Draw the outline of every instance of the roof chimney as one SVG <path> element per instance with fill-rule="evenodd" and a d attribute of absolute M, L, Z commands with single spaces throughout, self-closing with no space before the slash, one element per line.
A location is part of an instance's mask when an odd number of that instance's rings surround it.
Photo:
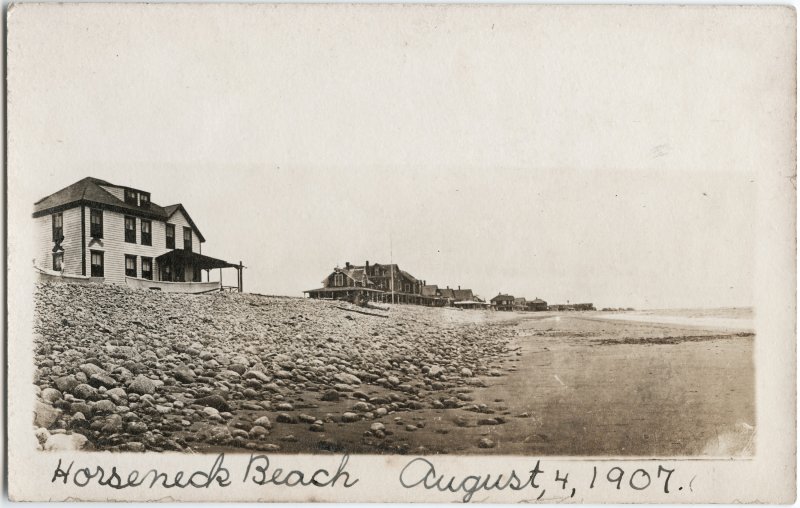
<path fill-rule="evenodd" d="M 458 289 L 459 290 L 461 290 L 461 286 L 459 284 Z"/>
<path fill-rule="evenodd" d="M 346 268 L 349 269 L 350 267 L 351 266 L 349 261 L 347 262 L 346 263 Z"/>
<path fill-rule="evenodd" d="M 366 262 L 365 260 L 365 270 L 368 275 L 370 274 L 369 269 L 370 267 L 368 259 Z"/>

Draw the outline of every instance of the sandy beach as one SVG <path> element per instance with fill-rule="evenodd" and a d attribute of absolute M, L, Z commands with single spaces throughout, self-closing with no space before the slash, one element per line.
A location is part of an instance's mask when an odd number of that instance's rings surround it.
<path fill-rule="evenodd" d="M 123 451 L 245 452 L 256 449 L 278 453 L 505 454 L 545 456 L 752 456 L 755 431 L 753 333 L 745 328 L 718 328 L 716 320 L 746 320 L 752 316 L 705 312 L 695 318 L 685 312 L 627 313 L 617 317 L 599 312 L 580 313 L 461 311 L 454 309 L 396 305 L 385 310 L 357 308 L 345 303 L 234 294 L 194 296 L 161 294 L 108 286 L 43 285 L 37 291 L 37 305 L 48 310 L 37 321 L 37 409 L 33 428 L 44 449 L 92 449 Z M 90 312 L 94 301 L 107 302 L 103 313 Z"/>

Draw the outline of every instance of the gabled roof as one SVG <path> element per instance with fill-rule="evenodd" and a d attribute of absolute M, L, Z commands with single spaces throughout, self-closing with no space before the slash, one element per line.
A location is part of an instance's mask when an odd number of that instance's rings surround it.
<path fill-rule="evenodd" d="M 547 302 L 541 299 L 537 298 L 530 303 L 547 303 Z"/>
<path fill-rule="evenodd" d="M 421 295 L 424 296 L 429 297 L 433 297 L 437 296 L 438 292 L 438 286 L 436 285 L 424 285 L 421 289 Z"/>
<path fill-rule="evenodd" d="M 194 222 L 182 204 L 179 203 L 174 205 L 169 205 L 163 208 L 165 212 L 166 216 L 166 220 L 168 220 L 178 211 L 180 211 L 186 219 L 190 225 L 197 233 L 199 239 L 204 243 L 205 240 Z"/>
<path fill-rule="evenodd" d="M 469 301 L 473 300 L 473 293 L 471 289 L 456 289 L 454 291 L 455 299 L 459 301 Z"/>
<path fill-rule="evenodd" d="M 515 297 L 514 299 L 514 303 L 526 303 L 526 299 L 523 297 Z"/>
<path fill-rule="evenodd" d="M 455 299 L 454 289 L 446 288 L 444 289 L 439 289 L 439 292 L 442 297 L 446 298 Z"/>
<path fill-rule="evenodd" d="M 159 206 L 151 201 L 145 207 L 127 203 L 113 195 L 101 186 L 133 189 L 134 188 L 115 185 L 103 180 L 91 177 L 87 177 L 37 201 L 34 205 L 33 217 L 38 217 L 83 204 L 98 206 L 120 212 L 166 221 L 176 210 L 180 209 L 189 223 L 196 232 L 199 240 L 205 242 L 204 237 L 181 204 L 164 207 Z"/>
<path fill-rule="evenodd" d="M 503 294 L 499 294 L 490 300 L 493 302 L 503 300 L 514 300 L 514 297 L 511 295 Z"/>
<path fill-rule="evenodd" d="M 371 282 L 367 276 L 363 267 L 352 267 L 348 268 L 335 268 L 333 272 L 326 277 L 322 282 L 326 284 L 331 274 L 337 273 L 341 273 L 351 279 L 357 282 L 360 282 L 366 285 L 370 285 L 374 283 Z"/>
<path fill-rule="evenodd" d="M 418 280 L 410 274 L 407 272 L 403 270 L 400 270 L 400 273 L 408 279 L 413 283 L 419 282 L 418 281 Z"/>

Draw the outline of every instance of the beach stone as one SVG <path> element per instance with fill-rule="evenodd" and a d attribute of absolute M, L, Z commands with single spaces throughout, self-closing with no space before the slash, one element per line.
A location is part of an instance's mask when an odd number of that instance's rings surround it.
<path fill-rule="evenodd" d="M 117 385 L 117 381 L 107 374 L 103 373 L 97 373 L 91 375 L 88 381 L 88 384 L 96 388 L 104 387 L 107 388 L 112 388 Z"/>
<path fill-rule="evenodd" d="M 217 394 L 207 396 L 196 399 L 193 403 L 199 405 L 210 407 L 218 410 L 219 411 L 229 411 L 230 407 L 227 402 L 222 396 Z"/>
<path fill-rule="evenodd" d="M 260 426 L 263 427 L 267 429 L 271 429 L 272 428 L 272 424 L 268 416 L 262 416 L 258 418 L 252 423 L 256 426 Z"/>
<path fill-rule="evenodd" d="M 95 398 L 97 394 L 97 389 L 87 384 L 83 383 L 78 385 L 73 389 L 72 394 L 77 398 L 85 400 L 89 400 Z"/>
<path fill-rule="evenodd" d="M 346 412 L 342 414 L 341 421 L 345 423 L 349 423 L 354 422 L 360 420 L 360 416 L 358 414 L 350 412 Z"/>
<path fill-rule="evenodd" d="M 87 378 L 91 378 L 92 375 L 99 374 L 106 374 L 106 371 L 102 368 L 92 363 L 88 363 L 80 365 L 80 369 Z"/>
<path fill-rule="evenodd" d="M 208 439 L 209 443 L 214 444 L 226 444 L 231 441 L 233 437 L 230 430 L 227 426 L 222 425 L 218 425 L 208 429 Z"/>
<path fill-rule="evenodd" d="M 74 375 L 69 375 L 56 378 L 54 382 L 58 390 L 63 393 L 73 393 L 74 388 L 81 384 Z"/>
<path fill-rule="evenodd" d="M 54 425 L 56 421 L 60 418 L 62 411 L 53 407 L 54 406 L 38 401 L 36 401 L 34 408 L 34 425 L 38 427 L 48 429 Z"/>
<path fill-rule="evenodd" d="M 70 418 L 68 423 L 70 428 L 81 428 L 85 427 L 88 423 L 84 413 L 80 412 L 75 412 Z"/>
<path fill-rule="evenodd" d="M 335 390 L 328 390 L 322 395 L 321 400 L 326 401 L 339 401 L 340 397 L 339 393 Z"/>
<path fill-rule="evenodd" d="M 43 447 L 45 451 L 59 451 L 63 452 L 80 451 L 86 449 L 88 444 L 88 439 L 81 434 L 74 433 L 74 434 L 52 434 L 45 443 Z"/>
<path fill-rule="evenodd" d="M 296 424 L 298 421 L 297 417 L 293 415 L 291 415 L 287 413 L 279 413 L 276 418 L 276 421 L 279 423 Z"/>
<path fill-rule="evenodd" d="M 359 385 L 363 382 L 356 376 L 345 372 L 340 372 L 333 376 L 335 380 L 348 385 Z"/>
<path fill-rule="evenodd" d="M 254 439 L 260 439 L 268 435 L 269 431 L 264 427 L 256 425 L 252 427 L 249 431 L 248 436 Z"/>
<path fill-rule="evenodd" d="M 101 415 L 108 414 L 112 413 L 116 411 L 116 406 L 109 400 L 100 400 L 92 404 L 92 415 Z"/>
<path fill-rule="evenodd" d="M 126 424 L 126 429 L 128 433 L 133 434 L 141 434 L 146 433 L 148 429 L 147 425 L 143 422 L 139 421 L 131 421 Z"/>
<path fill-rule="evenodd" d="M 195 373 L 190 368 L 186 367 L 179 367 L 173 371 L 173 376 L 178 382 L 190 384 L 195 382 Z"/>
<path fill-rule="evenodd" d="M 41 447 L 43 446 L 50 437 L 50 434 L 47 429 L 39 427 L 35 431 L 35 435 Z"/>
<path fill-rule="evenodd" d="M 428 370 L 427 374 L 431 377 L 438 377 L 444 374 L 446 371 L 444 368 L 438 365 L 432 365 Z"/>
<path fill-rule="evenodd" d="M 154 381 L 142 375 L 139 375 L 132 381 L 128 387 L 128 391 L 132 393 L 136 393 L 142 395 L 155 393 L 156 387 Z"/>
<path fill-rule="evenodd" d="M 379 431 L 385 431 L 385 426 L 383 423 L 379 422 L 375 422 L 370 425 L 370 429 L 374 432 Z"/>
<path fill-rule="evenodd" d="M 478 447 L 484 449 L 493 448 L 497 445 L 496 444 L 492 439 L 486 438 L 484 437 L 479 440 Z"/>
<path fill-rule="evenodd" d="M 110 434 L 121 432 L 123 428 L 123 422 L 121 416 L 114 414 L 107 418 L 101 430 L 105 433 Z"/>
<path fill-rule="evenodd" d="M 62 394 L 59 390 L 49 387 L 42 390 L 40 397 L 44 402 L 52 404 L 62 399 Z"/>

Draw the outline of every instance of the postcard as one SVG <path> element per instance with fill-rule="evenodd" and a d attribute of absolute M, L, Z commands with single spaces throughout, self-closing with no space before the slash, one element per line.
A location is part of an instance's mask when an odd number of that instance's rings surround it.
<path fill-rule="evenodd" d="M 11 5 L 7 17 L 9 492 L 13 500 L 472 503 L 793 503 L 796 491 L 796 12 L 785 6 L 645 6 L 250 4 L 22 4 Z"/>

